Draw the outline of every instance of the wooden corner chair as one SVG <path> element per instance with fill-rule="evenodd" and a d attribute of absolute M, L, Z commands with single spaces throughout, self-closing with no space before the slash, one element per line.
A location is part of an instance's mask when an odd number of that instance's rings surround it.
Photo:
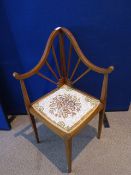
<path fill-rule="evenodd" d="M 81 129 L 87 125 L 89 121 L 95 117 L 97 113 L 99 113 L 98 134 L 98 138 L 100 138 L 105 111 L 106 105 L 107 92 L 108 80 L 108 75 L 114 70 L 113 66 L 106 68 L 101 68 L 95 65 L 89 61 L 87 57 L 84 56 L 71 32 L 67 29 L 62 27 L 57 27 L 50 35 L 46 47 L 41 59 L 37 65 L 33 69 L 28 72 L 23 74 L 13 73 L 13 76 L 18 80 L 20 80 L 21 87 L 25 104 L 26 109 L 29 116 L 30 116 L 32 127 L 34 131 L 37 142 L 39 143 L 39 139 L 35 121 L 34 117 L 39 119 L 49 128 L 54 132 L 64 139 L 66 149 L 66 153 L 68 168 L 68 172 L 71 172 L 72 152 L 72 139 Z M 73 88 L 73 85 L 80 79 L 90 71 L 94 71 L 104 75 L 101 94 L 100 100 L 77 89 Z M 24 81 L 24 80 L 36 74 L 52 83 L 56 84 L 57 88 L 52 91 L 46 95 L 38 99 L 34 102 L 30 102 L 30 101 Z M 74 68 L 70 77 L 69 76 L 70 62 L 71 58 L 72 48 L 73 48 L 78 56 L 78 60 Z M 46 65 L 54 76 L 56 78 L 57 82 L 42 74 L 39 70 L 44 66 L 42 65 Z M 73 79 L 75 73 L 80 63 L 81 62 L 89 68 L 85 71 L 79 76 L 74 80 Z M 67 67 L 66 64 L 66 60 L 64 44 L 64 35 L 69 39 L 70 43 L 68 60 Z M 52 50 L 54 60 L 58 73 L 55 72 L 47 60 L 50 50 Z M 60 54 L 60 63 L 58 61 L 53 43 L 57 36 L 59 40 Z"/>

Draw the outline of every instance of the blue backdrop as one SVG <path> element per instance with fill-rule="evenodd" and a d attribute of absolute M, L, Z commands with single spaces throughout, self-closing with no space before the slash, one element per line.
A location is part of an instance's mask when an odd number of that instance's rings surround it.
<path fill-rule="evenodd" d="M 131 3 L 129 0 L 125 1 L 121 0 L 100 1 L 96 0 L 74 0 L 70 1 L 66 0 L 61 1 L 59 0 L 46 1 L 42 0 L 24 0 L 20 1 L 14 0 L 9 1 L 7 0 L 0 0 L 0 21 L 1 25 L 0 30 L 0 78 L 2 93 L 2 101 L 8 113 L 22 113 L 25 111 L 22 98 L 19 82 L 13 79 L 12 72 L 16 71 L 20 72 L 24 72 L 32 68 L 39 60 L 41 56 L 50 32 L 57 26 L 64 26 L 72 31 L 85 55 L 89 57 L 91 61 L 99 66 L 103 66 L 115 65 L 115 70 L 110 77 L 109 82 L 108 101 L 107 110 L 127 110 L 129 106 L 131 94 L 131 9 Z M 50 84 L 36 77 L 34 77 L 26 83 L 30 93 L 31 99 L 35 99 L 42 94 L 55 87 Z M 99 96 L 100 85 L 99 80 L 102 78 L 92 73 L 88 75 L 76 84 L 77 87 L 83 90 L 88 91 L 94 95 Z"/>
<path fill-rule="evenodd" d="M 9 122 L 8 122 L 6 117 L 3 111 L 1 104 L 0 105 L 0 130 L 9 130 L 10 129 L 10 125 Z"/>

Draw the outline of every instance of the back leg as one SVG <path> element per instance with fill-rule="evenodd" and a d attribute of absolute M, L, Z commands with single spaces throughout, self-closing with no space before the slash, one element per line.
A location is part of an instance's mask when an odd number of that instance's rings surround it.
<path fill-rule="evenodd" d="M 99 140 L 101 136 L 103 122 L 104 118 L 105 111 L 103 110 L 99 112 L 99 116 L 98 129 L 98 136 L 97 136 Z"/>
<path fill-rule="evenodd" d="M 36 122 L 34 116 L 30 114 L 29 116 L 31 121 L 31 123 L 35 136 L 37 143 L 40 143 L 37 129 L 36 124 Z"/>

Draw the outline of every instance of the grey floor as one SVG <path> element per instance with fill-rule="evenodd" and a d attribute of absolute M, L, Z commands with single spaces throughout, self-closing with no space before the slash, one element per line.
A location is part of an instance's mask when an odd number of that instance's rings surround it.
<path fill-rule="evenodd" d="M 103 128 L 102 136 L 99 141 L 96 136 L 97 132 L 97 127 L 98 117 L 92 120 L 86 128 L 82 130 L 80 134 L 73 139 L 73 166 L 72 175 L 131 175 L 131 111 L 126 112 L 113 112 L 107 113 L 108 118 L 111 128 Z M 66 163 L 64 145 L 62 140 L 56 135 L 47 128 L 40 123 L 37 123 L 41 142 L 40 144 L 36 144 L 29 121 L 27 116 L 19 116 L 12 122 L 12 131 L 0 131 L 0 175 L 59 175 L 66 174 Z"/>

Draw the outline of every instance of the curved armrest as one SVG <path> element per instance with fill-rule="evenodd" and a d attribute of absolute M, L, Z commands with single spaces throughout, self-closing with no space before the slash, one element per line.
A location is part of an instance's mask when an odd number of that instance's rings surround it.
<path fill-rule="evenodd" d="M 31 77 L 34 73 L 31 72 L 33 71 L 29 71 L 29 72 L 22 74 L 20 74 L 16 72 L 13 73 L 13 77 L 18 80 L 26 79 L 27 78 Z"/>
<path fill-rule="evenodd" d="M 114 70 L 114 66 L 110 66 L 107 68 L 102 68 L 97 66 L 92 63 L 91 64 L 90 68 L 94 71 L 98 73 L 104 74 L 108 74 L 112 72 Z"/>

